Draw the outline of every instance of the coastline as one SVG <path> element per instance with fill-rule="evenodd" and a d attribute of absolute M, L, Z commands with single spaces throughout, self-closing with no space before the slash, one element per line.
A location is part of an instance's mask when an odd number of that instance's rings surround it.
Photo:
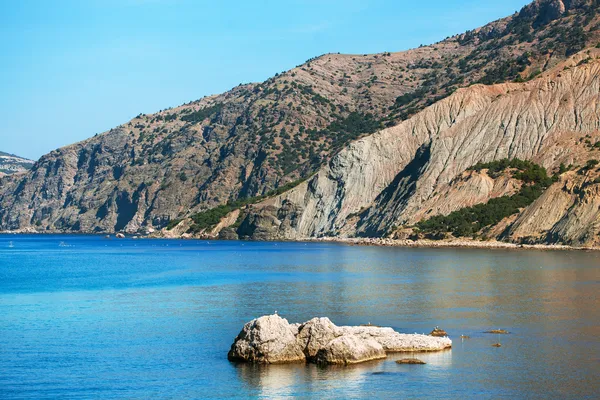
<path fill-rule="evenodd" d="M 329 242 L 360 246 L 402 247 L 411 248 L 463 248 L 486 249 L 503 249 L 516 250 L 529 249 L 538 250 L 587 251 L 600 251 L 600 247 L 594 246 L 575 246 L 551 244 L 518 244 L 506 242 L 494 241 L 481 241 L 469 239 L 437 240 L 422 239 L 418 240 L 381 238 L 346 238 L 324 237 L 322 238 L 308 239 L 309 242 Z"/>
<path fill-rule="evenodd" d="M 276 240 L 250 240 L 248 241 L 277 242 L 317 243 L 321 242 L 336 243 L 357 246 L 399 247 L 410 248 L 461 248 L 484 249 L 523 250 L 570 251 L 600 251 L 600 246 L 576 246 L 553 244 L 519 244 L 494 240 L 484 241 L 469 239 L 436 240 L 424 239 L 415 240 L 405 239 L 377 238 L 353 238 L 331 237 L 320 237 L 291 240 L 280 239 Z M 85 236 L 103 236 L 110 235 L 112 239 L 123 240 L 115 237 L 116 233 L 96 233 L 44 232 L 25 230 L 21 231 L 0 231 L 0 235 L 62 235 Z M 163 236 L 152 233 L 148 235 L 142 234 L 127 234 L 126 238 L 132 239 L 201 240 L 224 241 L 216 237 L 185 237 Z M 237 240 L 243 242 L 249 240 Z"/>

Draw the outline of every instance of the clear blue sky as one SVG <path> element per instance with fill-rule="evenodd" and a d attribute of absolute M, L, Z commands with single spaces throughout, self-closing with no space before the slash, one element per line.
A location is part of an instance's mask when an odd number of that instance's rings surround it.
<path fill-rule="evenodd" d="M 225 91 L 240 83 L 260 81 L 302 63 L 308 58 L 328 52 L 367 53 L 402 50 L 434 42 L 508 15 L 520 9 L 529 0 L 504 0 L 500 2 L 484 0 L 225 0 L 218 1 L 186 0 L 0 0 L 0 150 L 35 159 L 53 149 L 87 138 L 124 122 L 141 112 L 149 113 L 208 95 Z"/>

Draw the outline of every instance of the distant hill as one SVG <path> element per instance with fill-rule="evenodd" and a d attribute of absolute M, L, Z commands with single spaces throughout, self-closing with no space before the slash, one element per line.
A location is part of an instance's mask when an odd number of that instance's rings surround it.
<path fill-rule="evenodd" d="M 34 161 L 20 157 L 7 153 L 0 151 L 0 175 L 9 175 L 29 170 L 34 166 Z"/>

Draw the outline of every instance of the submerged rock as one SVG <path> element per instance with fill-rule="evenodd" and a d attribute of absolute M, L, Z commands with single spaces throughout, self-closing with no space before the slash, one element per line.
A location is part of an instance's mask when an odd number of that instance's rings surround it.
<path fill-rule="evenodd" d="M 492 344 L 492 347 L 499 347 L 503 346 L 499 343 L 494 343 L 496 344 Z"/>
<path fill-rule="evenodd" d="M 507 334 L 511 333 L 503 329 L 495 329 L 493 330 L 486 331 L 483 333 L 494 334 Z"/>
<path fill-rule="evenodd" d="M 452 341 L 448 338 L 414 334 L 401 334 L 390 328 L 383 328 L 372 326 L 347 326 L 339 327 L 327 318 L 314 318 L 302 324 L 289 324 L 287 320 L 277 315 L 261 317 L 247 323 L 235 340 L 228 354 L 228 360 L 267 364 L 301 362 L 309 362 L 325 364 L 351 364 L 385 358 L 387 353 L 400 352 L 440 351 L 452 347 Z"/>
<path fill-rule="evenodd" d="M 423 361 L 415 358 L 407 358 L 405 359 L 401 359 L 396 361 L 397 364 L 427 364 Z"/>

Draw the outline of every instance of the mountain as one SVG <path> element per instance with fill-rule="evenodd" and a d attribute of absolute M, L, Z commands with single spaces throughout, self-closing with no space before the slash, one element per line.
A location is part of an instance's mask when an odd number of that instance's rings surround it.
<path fill-rule="evenodd" d="M 0 176 L 9 175 L 26 171 L 32 168 L 34 161 L 26 159 L 7 153 L 0 151 Z"/>
<path fill-rule="evenodd" d="M 420 181 L 420 169 L 429 164 L 434 148 L 426 145 L 448 125 L 454 126 L 463 106 L 460 102 L 434 117 L 430 113 L 469 90 L 499 90 L 491 84 L 509 82 L 516 87 L 525 87 L 600 41 L 598 3 L 591 0 L 538 0 L 511 16 L 438 43 L 405 52 L 370 55 L 325 54 L 258 84 L 240 85 L 230 91 L 149 115 L 140 115 L 126 123 L 87 140 L 54 151 L 42 157 L 26 175 L 0 179 L 0 230 L 35 229 L 42 231 L 107 232 L 173 227 L 181 220 L 198 228 L 208 224 L 206 214 L 214 218 L 220 214 L 206 210 L 230 210 L 225 204 L 246 204 L 252 197 L 269 195 L 273 203 L 281 200 L 272 196 L 308 179 L 312 183 L 329 168 L 333 179 L 342 179 L 344 168 L 362 164 L 357 174 L 392 158 L 399 163 L 385 172 L 371 169 L 385 179 L 359 189 L 364 199 L 357 201 L 346 187 L 334 186 L 339 192 L 323 192 L 323 202 L 360 203 L 360 208 L 345 206 L 362 221 L 346 234 L 377 235 L 390 233 L 390 226 L 414 222 L 404 209 L 419 206 L 418 197 L 408 196 L 415 190 L 400 183 Z M 534 158 L 534 152 L 520 154 L 503 151 L 505 144 L 498 139 L 495 150 L 483 157 L 468 154 L 460 163 L 445 159 L 456 168 L 443 174 L 443 179 L 455 178 L 472 164 L 508 156 Z M 290 237 L 327 233 L 345 234 L 336 215 L 329 216 L 338 222 L 315 220 L 314 224 L 324 223 L 323 229 L 290 231 Z M 238 227 L 245 236 L 256 236 L 251 227 L 261 225 L 247 220 Z M 389 133 L 411 126 L 414 132 L 399 139 Z M 398 140 L 402 141 L 402 155 L 385 152 Z M 396 168 L 410 164 L 407 176 L 397 176 Z M 388 178 L 397 178 L 397 191 L 389 187 Z M 284 197 L 310 185 L 303 183 Z M 419 193 L 423 200 L 430 200 L 431 194 Z M 481 96 L 478 108 L 490 98 Z M 376 148 L 360 149 L 364 142 Z M 445 171 L 445 163 L 434 167 Z M 377 198 L 385 188 L 387 196 Z M 334 207 L 327 212 L 340 212 Z"/>
<path fill-rule="evenodd" d="M 506 83 L 489 86 L 477 85 L 462 89 L 398 125 L 354 142 L 336 156 L 313 177 L 291 190 L 248 207 L 238 229 L 239 235 L 260 239 L 298 239 L 323 236 L 373 236 L 439 234 L 465 231 L 464 219 L 475 213 L 477 224 L 467 220 L 467 235 L 528 243 L 560 243 L 578 245 L 599 245 L 600 238 L 600 49 L 591 49 L 579 53 L 528 83 Z"/>

